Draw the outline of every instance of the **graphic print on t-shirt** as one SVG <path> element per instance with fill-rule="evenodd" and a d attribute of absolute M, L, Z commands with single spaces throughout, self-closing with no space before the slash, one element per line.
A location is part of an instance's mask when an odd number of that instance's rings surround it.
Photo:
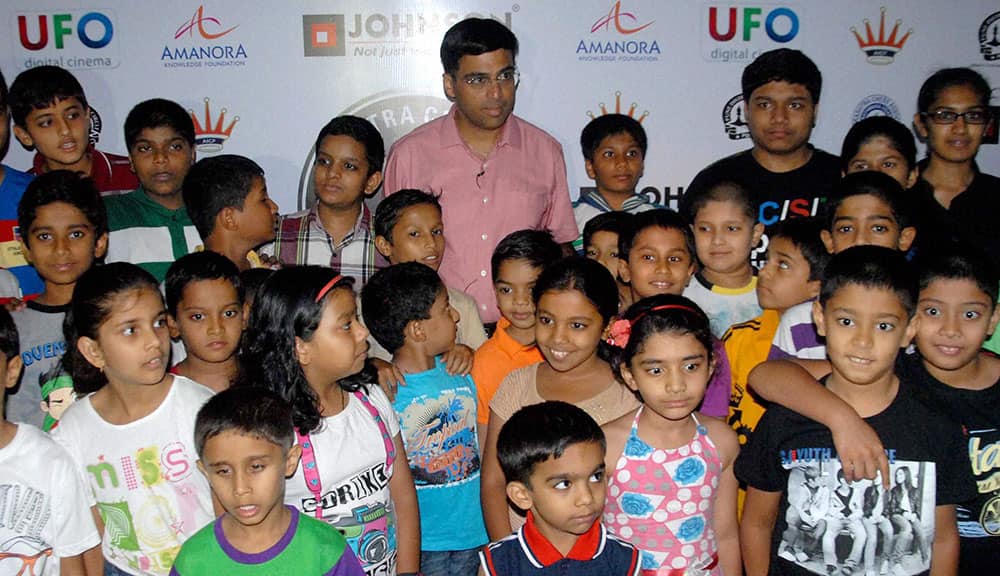
<path fill-rule="evenodd" d="M 876 572 L 904 575 L 915 575 L 929 570 L 934 533 L 936 478 L 935 463 L 897 460 L 890 463 L 890 490 L 884 491 L 880 478 L 849 483 L 844 478 L 840 463 L 832 449 L 823 447 L 783 451 L 782 466 L 789 471 L 786 493 L 788 501 L 777 556 L 811 573 L 826 575 L 830 573 L 829 567 L 836 567 L 839 574 L 862 576 L 869 565 Z"/>
<path fill-rule="evenodd" d="M 53 561 L 58 563 L 58 559 L 50 560 L 53 552 L 51 546 L 40 538 L 44 525 L 50 520 L 51 512 L 49 500 L 46 494 L 31 487 L 20 484 L 0 484 L 0 534 L 10 537 L 0 543 L 0 574 L 45 574 L 46 562 Z"/>
<path fill-rule="evenodd" d="M 399 415 L 401 426 L 404 432 L 404 442 L 414 483 L 417 487 L 450 484 L 463 481 L 479 472 L 481 465 L 476 435 L 475 408 L 475 395 L 459 395 L 453 390 L 447 390 L 434 397 L 429 397 L 409 403 Z"/>
<path fill-rule="evenodd" d="M 1000 431 L 995 427 L 985 429 L 970 429 L 966 431 L 968 436 L 968 451 L 974 477 L 976 481 L 978 494 L 976 501 L 967 505 L 959 505 L 956 511 L 960 536 L 976 538 L 992 536 L 1000 536 Z"/>

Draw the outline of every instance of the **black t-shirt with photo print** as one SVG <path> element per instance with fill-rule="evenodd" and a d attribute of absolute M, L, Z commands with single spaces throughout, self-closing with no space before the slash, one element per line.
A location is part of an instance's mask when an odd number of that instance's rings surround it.
<path fill-rule="evenodd" d="M 918 353 L 899 355 L 896 370 L 900 377 L 912 385 L 914 396 L 927 406 L 939 411 L 961 424 L 964 435 L 967 462 L 977 486 L 977 494 L 973 500 L 959 504 L 956 511 L 961 539 L 960 574 L 986 574 L 1000 571 L 1000 381 L 983 390 L 967 390 L 950 387 L 933 377 L 925 368 Z"/>
<path fill-rule="evenodd" d="M 804 538 L 788 543 L 787 521 L 789 505 L 805 500 L 801 495 L 807 486 L 824 486 L 831 495 L 838 485 L 837 476 L 840 465 L 830 431 L 825 426 L 779 405 L 773 405 L 763 416 L 750 440 L 736 460 L 734 471 L 740 481 L 759 490 L 782 493 L 776 524 L 772 536 L 770 574 L 783 575 L 827 574 L 821 543 Z M 896 522 L 906 515 L 918 522 L 929 543 L 934 530 L 934 506 L 951 505 L 970 500 L 975 494 L 960 427 L 954 422 L 932 410 L 916 399 L 909 385 L 901 382 L 896 397 L 884 411 L 865 420 L 878 434 L 889 456 L 891 473 L 890 491 L 886 494 L 883 514 Z M 892 559 L 894 573 L 911 575 L 928 573 L 930 543 L 927 549 L 909 548 L 904 556 Z M 872 484 L 869 480 L 854 484 L 865 492 Z M 779 549 L 792 546 L 797 554 L 779 554 Z M 822 530 L 812 530 L 812 540 L 822 540 Z M 872 510 L 865 506 L 864 518 L 872 521 Z M 841 553 L 836 560 L 842 568 L 845 558 Z M 854 573 L 863 574 L 863 566 L 858 566 Z"/>

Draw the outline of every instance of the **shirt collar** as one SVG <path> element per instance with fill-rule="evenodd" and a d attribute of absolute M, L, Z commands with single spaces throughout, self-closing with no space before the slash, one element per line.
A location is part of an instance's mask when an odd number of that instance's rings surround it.
<path fill-rule="evenodd" d="M 348 234 L 337 248 L 346 244 L 358 237 L 370 229 L 371 212 L 366 204 L 362 203 L 362 209 L 356 221 L 351 233 Z M 329 236 L 329 235 L 323 227 L 318 215 L 318 205 L 314 204 L 306 216 L 308 225 L 312 228 Z"/>
<path fill-rule="evenodd" d="M 547 538 L 540 532 L 535 524 L 533 513 L 529 510 L 526 523 L 520 532 L 523 546 L 531 561 L 540 567 L 546 567 L 564 559 L 583 561 L 589 561 L 595 558 L 603 551 L 606 539 L 606 532 L 600 518 L 596 519 L 588 531 L 579 537 L 567 555 L 563 556 Z"/>
<path fill-rule="evenodd" d="M 513 357 L 520 353 L 529 352 L 534 349 L 537 350 L 536 344 L 523 345 L 508 334 L 506 328 L 511 327 L 511 322 L 505 318 L 501 316 L 497 323 L 494 333 L 497 338 L 497 344 L 500 350 L 505 353 L 508 357 Z"/>
<path fill-rule="evenodd" d="M 458 130 L 457 123 L 457 105 L 453 104 L 445 120 L 442 124 L 441 134 L 441 142 L 443 148 L 458 146 L 467 147 Z M 522 139 L 520 121 L 512 112 L 506 122 L 496 145 L 496 149 L 509 145 L 517 149 L 521 149 Z"/>
<path fill-rule="evenodd" d="M 186 207 L 182 205 L 179 209 L 168 209 L 151 198 L 146 190 L 140 185 L 131 195 L 140 203 L 146 207 L 162 215 L 169 216 L 173 216 L 179 213 L 183 215 L 187 215 Z"/>
<path fill-rule="evenodd" d="M 110 162 L 103 152 L 96 149 L 92 143 L 88 145 L 87 153 L 91 155 L 91 171 L 88 176 L 97 184 L 99 189 L 101 184 L 109 182 L 111 178 L 111 167 Z M 37 151 L 33 159 L 33 171 L 35 175 L 40 175 L 44 173 L 45 158 Z"/>
<path fill-rule="evenodd" d="M 609 212 L 614 210 L 603 196 L 599 193 L 597 188 L 595 187 L 582 191 L 578 201 L 585 204 L 589 204 L 602 211 Z M 621 210 L 627 212 L 645 204 L 653 204 L 645 196 L 638 194 L 633 194 L 623 202 Z"/>

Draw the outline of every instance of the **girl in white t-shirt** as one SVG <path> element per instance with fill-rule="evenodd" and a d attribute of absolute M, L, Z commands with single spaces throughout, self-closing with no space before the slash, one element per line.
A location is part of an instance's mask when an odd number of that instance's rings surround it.
<path fill-rule="evenodd" d="M 395 415 L 390 402 L 378 387 L 374 369 L 366 361 L 368 330 L 358 321 L 352 278 L 342 277 L 327 267 L 305 266 L 276 270 L 260 288 L 248 320 L 236 386 L 265 386 L 278 393 L 292 406 L 298 441 L 302 448 L 302 462 L 286 485 L 285 502 L 342 530 L 368 574 L 389 574 L 418 572 L 420 533 L 416 494 Z"/>
<path fill-rule="evenodd" d="M 106 575 L 167 575 L 183 542 L 214 518 L 210 489 L 203 475 L 196 470 L 197 457 L 193 442 L 194 420 L 198 410 L 213 392 L 184 377 L 167 374 L 170 348 L 164 303 L 153 276 L 133 264 L 115 263 L 91 268 L 78 279 L 64 326 L 68 346 L 64 359 L 77 393 L 88 394 L 66 410 L 52 437 L 66 448 L 93 492 L 102 532 Z"/>

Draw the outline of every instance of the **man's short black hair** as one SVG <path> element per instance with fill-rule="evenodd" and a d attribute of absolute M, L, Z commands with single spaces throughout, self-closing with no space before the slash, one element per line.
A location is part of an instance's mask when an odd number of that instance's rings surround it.
<path fill-rule="evenodd" d="M 376 127 L 366 119 L 349 115 L 342 115 L 332 119 L 322 128 L 316 139 L 314 149 L 316 155 L 318 156 L 323 140 L 329 136 L 347 136 L 361 144 L 365 151 L 365 159 L 368 164 L 368 171 L 365 178 L 382 171 L 385 159 L 385 145 L 382 136 Z"/>
<path fill-rule="evenodd" d="M 176 316 L 178 304 L 183 298 L 184 290 L 192 282 L 222 279 L 232 284 L 241 304 L 243 300 L 243 293 L 239 270 L 235 264 L 225 256 L 215 252 L 206 250 L 188 254 L 179 258 L 169 266 L 165 279 L 165 292 L 167 308 L 170 315 Z"/>
<path fill-rule="evenodd" d="M 979 290 L 988 296 L 992 307 L 996 303 L 998 296 L 998 285 L 1000 285 L 1000 276 L 979 247 L 964 243 L 948 242 L 940 245 L 922 247 L 918 253 L 917 266 L 919 273 L 919 290 L 923 290 L 936 280 L 967 280 L 973 282 Z"/>
<path fill-rule="evenodd" d="M 606 450 L 605 435 L 593 418 L 577 406 L 561 401 L 548 401 L 543 403 L 526 406 L 514 413 L 501 428 L 497 441 L 497 456 L 507 482 L 519 482 L 530 487 L 530 477 L 536 465 L 553 458 L 560 458 L 569 446 L 582 443 L 598 443 Z"/>
<path fill-rule="evenodd" d="M 445 288 L 436 271 L 427 266 L 414 261 L 389 266 L 377 272 L 371 277 L 362 290 L 362 311 L 366 325 L 376 341 L 388 351 L 394 354 L 405 343 L 405 329 L 410 322 L 429 319 L 434 302 Z"/>
<path fill-rule="evenodd" d="M 822 224 L 816 217 L 802 217 L 783 220 L 775 225 L 770 234 L 770 242 L 777 238 L 785 238 L 797 248 L 810 268 L 808 279 L 810 281 L 822 280 L 825 268 L 829 261 L 830 255 L 823 242 L 821 234 Z"/>
<path fill-rule="evenodd" d="M 436 208 L 440 214 L 442 210 L 438 196 L 416 189 L 402 189 L 384 198 L 378 205 L 373 219 L 372 228 L 375 235 L 384 237 L 388 242 L 392 243 L 392 232 L 406 208 L 419 205 L 430 205 Z"/>
<path fill-rule="evenodd" d="M 745 184 L 736 180 L 720 179 L 696 191 L 689 191 L 682 196 L 680 213 L 692 224 L 695 222 L 698 212 L 710 202 L 732 202 L 739 206 L 740 210 L 751 222 L 751 226 L 758 222 L 758 202 L 755 193 Z"/>
<path fill-rule="evenodd" d="M 108 232 L 107 213 L 104 203 L 93 180 L 76 172 L 65 170 L 55 170 L 40 175 L 29 183 L 18 205 L 18 225 L 23 242 L 30 248 L 31 242 L 30 229 L 36 218 L 38 209 L 57 202 L 69 204 L 82 212 L 93 228 L 95 239 Z"/>
<path fill-rule="evenodd" d="M 518 42 L 516 36 L 503 24 L 494 19 L 486 18 L 468 18 L 453 25 L 445 34 L 440 49 L 441 62 L 446 73 L 453 75 L 458 71 L 460 58 L 467 55 L 476 56 L 498 50 L 510 50 L 516 59 L 518 51 Z"/>
<path fill-rule="evenodd" d="M 645 211 L 634 215 L 630 226 L 619 237 L 619 258 L 627 261 L 634 242 L 641 232 L 649 228 L 662 228 L 667 230 L 676 229 L 683 235 L 688 252 L 692 260 L 696 260 L 696 249 L 692 230 L 683 216 L 679 213 L 671 209 L 664 208 Z"/>
<path fill-rule="evenodd" d="M 203 240 L 208 238 L 214 229 L 218 214 L 228 206 L 242 210 L 256 179 L 264 177 L 264 171 L 257 163 L 246 157 L 235 155 L 220 155 L 201 159 L 193 165 L 185 178 L 183 186 L 183 198 L 188 214 Z"/>
<path fill-rule="evenodd" d="M 989 84 L 981 74 L 970 68 L 958 67 L 938 70 L 925 80 L 920 89 L 917 102 L 918 112 L 929 112 L 931 107 L 943 91 L 949 88 L 957 86 L 965 86 L 971 89 L 976 95 L 980 106 L 989 106 L 991 92 Z"/>
<path fill-rule="evenodd" d="M 753 92 L 762 86 L 771 82 L 785 82 L 804 86 L 810 94 L 814 104 L 819 103 L 822 84 L 822 75 L 814 62 L 801 51 L 785 48 L 780 48 L 762 53 L 744 69 L 742 76 L 742 96 L 748 107 Z"/>
<path fill-rule="evenodd" d="M 19 354 L 20 350 L 19 343 L 19 337 L 16 325 L 11 315 L 5 307 L 0 306 L 0 352 L 4 357 L 4 361 L 8 361 Z"/>
<path fill-rule="evenodd" d="M 621 211 L 610 211 L 596 215 L 586 222 L 582 235 L 584 251 L 588 245 L 590 245 L 594 234 L 604 231 L 613 233 L 620 237 L 631 224 L 633 215 L 627 212 Z"/>
<path fill-rule="evenodd" d="M 503 262 L 511 260 L 525 260 L 534 268 L 542 269 L 563 257 L 561 248 L 548 231 L 526 229 L 513 232 L 504 237 L 495 248 L 491 257 L 491 274 L 495 283 L 499 273 L 499 269 Z"/>
<path fill-rule="evenodd" d="M 590 121 L 582 130 L 580 139 L 584 160 L 593 160 L 595 154 L 601 143 L 605 138 L 623 133 L 631 135 L 641 150 L 644 159 L 648 144 L 647 135 L 640 122 L 630 116 L 623 114 L 614 113 L 599 116 Z"/>
<path fill-rule="evenodd" d="M 275 393 L 265 388 L 262 381 L 256 386 L 243 386 L 236 388 L 230 388 L 213 396 L 199 410 L 196 418 L 194 434 L 196 449 L 199 458 L 203 458 L 205 445 L 209 439 L 228 431 L 256 437 L 281 447 L 285 453 L 292 447 L 295 435 L 291 408 Z"/>
<path fill-rule="evenodd" d="M 847 175 L 836 184 L 825 205 L 825 223 L 826 229 L 832 231 L 838 208 L 846 199 L 856 196 L 872 196 L 881 200 L 889 207 L 892 216 L 901 229 L 913 226 L 910 204 L 905 191 L 899 182 L 885 173 L 874 171 L 863 171 Z"/>
<path fill-rule="evenodd" d="M 132 108 L 126 118 L 124 126 L 124 133 L 126 148 L 130 153 L 143 129 L 153 129 L 163 127 L 171 128 L 193 148 L 195 144 L 195 129 L 193 121 L 189 113 L 176 102 L 160 98 L 155 98 L 141 102 Z"/>
<path fill-rule="evenodd" d="M 77 99 L 82 107 L 88 108 L 88 104 L 83 88 L 77 79 L 68 71 L 60 67 L 47 65 L 28 69 L 18 74 L 10 87 L 9 95 L 9 103 L 15 125 L 24 127 L 28 115 L 32 110 L 44 108 L 52 105 L 57 101 L 73 98 Z"/>
<path fill-rule="evenodd" d="M 914 268 L 898 250 L 874 245 L 865 245 L 852 247 L 832 256 L 825 270 L 819 297 L 820 304 L 825 307 L 830 299 L 842 288 L 852 285 L 873 289 L 887 290 L 894 293 L 909 317 L 913 316 L 918 296 L 918 279 Z"/>

